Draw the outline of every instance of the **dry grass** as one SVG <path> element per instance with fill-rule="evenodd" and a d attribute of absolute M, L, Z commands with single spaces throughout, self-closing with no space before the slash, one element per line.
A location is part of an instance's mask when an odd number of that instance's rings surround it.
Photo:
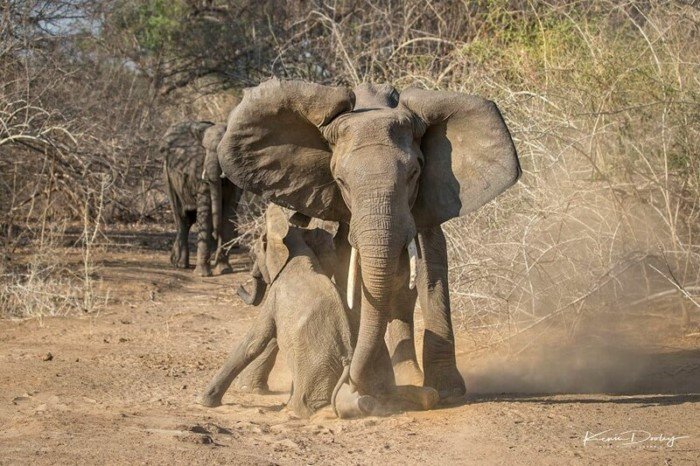
<path fill-rule="evenodd" d="M 83 214 L 82 231 L 76 244 L 80 249 L 80 259 L 77 266 L 69 264 L 69 252 L 62 246 L 65 241 L 66 221 L 58 222 L 49 220 L 50 204 L 45 208 L 35 231 L 28 233 L 33 238 L 23 247 L 16 244 L 13 249 L 19 249 L 14 256 L 20 260 L 20 264 L 11 264 L 9 260 L 3 262 L 0 277 L 0 317 L 19 319 L 51 317 L 90 313 L 95 315 L 106 303 L 109 296 L 99 296 L 96 290 L 95 276 L 97 271 L 94 261 L 94 254 L 101 227 L 105 193 L 109 184 L 105 177 L 96 192 L 89 189 L 82 207 Z"/>

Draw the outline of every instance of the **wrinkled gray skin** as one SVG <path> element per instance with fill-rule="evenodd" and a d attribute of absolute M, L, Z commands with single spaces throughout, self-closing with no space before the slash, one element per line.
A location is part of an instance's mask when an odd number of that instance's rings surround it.
<path fill-rule="evenodd" d="M 521 172 L 512 138 L 495 104 L 475 96 L 450 92 L 407 89 L 400 94 L 390 85 L 362 85 L 353 90 L 273 79 L 246 91 L 242 101 L 229 116 L 226 133 L 218 147 L 218 158 L 225 175 L 242 187 L 309 216 L 342 222 L 350 244 L 359 251 L 359 283 L 355 290 L 355 306 L 360 306 L 360 325 L 350 371 L 351 388 L 376 397 L 396 391 L 396 384 L 421 384 L 438 389 L 442 400 L 464 395 L 465 385 L 457 369 L 450 309 L 446 244 L 441 224 L 447 220 L 474 211 L 516 182 Z M 424 375 L 419 368 L 413 342 L 413 315 L 417 294 L 424 315 L 423 357 Z M 407 244 L 415 237 L 418 248 L 416 290 L 409 290 Z M 338 251 L 346 266 L 349 252 Z"/>
<path fill-rule="evenodd" d="M 314 252 L 320 264 L 320 271 L 331 278 L 338 262 L 338 257 L 336 253 L 336 240 L 330 241 L 338 232 L 338 222 L 326 222 L 297 214 L 291 217 L 290 221 L 296 226 L 315 231 L 315 233 L 305 233 L 304 238 L 307 244 Z M 236 377 L 232 385 L 238 391 L 249 392 L 263 394 L 269 392 L 268 378 L 274 366 L 278 351 L 277 340 L 273 340 L 261 354 Z M 251 271 L 252 283 L 250 291 L 241 285 L 237 291 L 242 300 L 247 304 L 257 306 L 261 304 L 267 290 L 267 285 L 261 272 L 261 265 L 255 260 Z M 348 311 L 351 329 L 353 345 L 356 339 L 356 334 L 359 323 L 359 313 Z"/>
<path fill-rule="evenodd" d="M 214 249 L 213 265 L 215 274 L 227 273 L 231 270 L 223 244 L 235 237 L 234 221 L 236 220 L 236 208 L 241 196 L 242 190 L 229 181 L 220 177 L 221 171 L 216 153 L 216 148 L 225 130 L 225 126 L 203 121 L 191 121 L 172 125 L 167 131 L 162 140 L 160 149 L 164 154 L 164 175 L 177 229 L 176 238 L 171 251 L 171 263 L 178 268 L 189 268 L 188 234 L 191 226 L 196 223 L 198 231 L 197 244 L 197 258 L 195 274 L 202 276 L 212 276 L 211 257 Z"/>
<path fill-rule="evenodd" d="M 254 247 L 255 266 L 263 283 L 258 290 L 268 289 L 259 317 L 203 393 L 200 403 L 206 406 L 220 406 L 223 395 L 237 376 L 263 353 L 278 345 L 285 356 L 292 374 L 293 385 L 288 407 L 301 417 L 307 417 L 330 403 L 334 389 L 340 380 L 344 369 L 348 367 L 352 356 L 352 338 L 346 308 L 335 286 L 323 270 L 316 251 L 325 254 L 332 249 L 332 236 L 321 229 L 309 230 L 290 225 L 284 212 L 278 206 L 271 206 L 266 215 L 266 233 Z M 356 394 L 341 410 L 346 413 L 370 411 L 370 399 L 363 400 Z"/>

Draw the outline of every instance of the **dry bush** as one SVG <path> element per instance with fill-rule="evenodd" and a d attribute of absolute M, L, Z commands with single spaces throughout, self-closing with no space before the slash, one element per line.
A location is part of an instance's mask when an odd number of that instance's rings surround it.
<path fill-rule="evenodd" d="M 107 301 L 109 296 L 100 296 L 97 292 L 95 278 L 97 270 L 94 259 L 94 254 L 101 227 L 105 193 L 109 184 L 104 180 L 98 191 L 89 191 L 82 205 L 83 217 L 80 235 L 76 243 L 80 248 L 80 256 L 77 265 L 70 265 L 71 255 L 64 248 L 67 223 L 51 221 L 49 217 L 50 204 L 45 208 L 38 224 L 38 231 L 33 232 L 34 239 L 28 247 L 23 248 L 16 256 L 21 258 L 21 262 L 17 263 L 6 258 L 0 266 L 0 317 L 18 319 L 63 316 L 87 313 L 97 314 Z"/>
<path fill-rule="evenodd" d="M 82 203 L 108 179 L 103 215 L 108 219 L 134 221 L 167 218 L 154 142 L 169 123 L 194 116 L 222 120 L 239 89 L 272 75 L 351 86 L 364 81 L 393 82 L 399 89 L 410 85 L 475 93 L 496 100 L 513 132 L 525 173 L 518 185 L 471 216 L 447 222 L 453 311 L 458 326 L 469 331 L 478 347 L 505 341 L 525 330 L 559 318 L 573 331 L 582 315 L 598 309 L 620 312 L 642 307 L 659 309 L 686 325 L 698 317 L 700 253 L 698 245 L 700 170 L 697 143 L 700 138 L 700 51 L 698 47 L 700 12 L 693 2 L 662 0 L 578 0 L 574 1 L 480 0 L 476 2 L 363 0 L 264 2 L 220 0 L 201 2 L 148 0 L 111 2 L 34 0 L 1 2 L 5 21 L 0 21 L 0 68 L 7 79 L 0 83 L 0 212 L 6 245 L 23 244 L 41 230 L 34 225 L 49 205 L 48 220 L 83 219 Z M 242 243 L 248 244 L 260 228 L 258 200 L 242 205 Z M 69 29 L 55 18 L 79 17 Z"/>
<path fill-rule="evenodd" d="M 237 236 L 226 246 L 230 248 L 238 247 L 242 247 L 249 251 L 252 251 L 253 245 L 264 232 L 265 228 L 265 220 L 264 215 L 269 203 L 260 196 L 245 192 L 239 204 L 236 225 Z"/>
<path fill-rule="evenodd" d="M 153 173 L 160 173 L 160 165 L 146 135 L 153 121 L 148 103 L 148 86 L 143 79 L 104 56 L 95 39 L 94 8 L 98 1 L 68 2 L 54 0 L 8 1 L 0 2 L 0 176 L 0 232 L 3 267 L 0 283 L 0 314 L 18 317 L 64 314 L 73 311 L 94 312 L 100 305 L 94 292 L 92 250 L 106 213 L 113 219 L 147 218 L 161 209 L 161 195 L 154 195 Z M 68 224 L 77 225 L 82 235 L 77 244 L 82 254 L 80 270 L 67 266 L 60 252 L 64 230 Z"/>

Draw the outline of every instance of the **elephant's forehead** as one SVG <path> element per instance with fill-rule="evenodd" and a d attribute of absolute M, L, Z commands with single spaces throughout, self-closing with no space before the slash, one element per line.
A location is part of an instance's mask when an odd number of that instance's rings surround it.
<path fill-rule="evenodd" d="M 358 86 L 353 90 L 356 99 L 355 108 L 360 109 L 379 108 L 383 107 L 390 108 L 395 108 L 398 103 L 398 94 L 393 86 L 389 84 L 377 84 L 365 83 Z"/>
<path fill-rule="evenodd" d="M 346 114 L 341 123 L 342 128 L 350 134 L 354 136 L 371 135 L 377 132 L 383 133 L 387 131 L 405 128 L 408 129 L 412 128 L 412 122 L 411 115 L 401 106 L 396 108 L 386 108 L 366 109 L 356 110 Z"/>

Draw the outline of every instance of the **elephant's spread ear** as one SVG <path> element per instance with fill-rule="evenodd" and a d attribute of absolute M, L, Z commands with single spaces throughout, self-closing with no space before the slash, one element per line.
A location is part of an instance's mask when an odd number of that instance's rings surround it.
<path fill-rule="evenodd" d="M 475 96 L 452 92 L 409 89 L 401 93 L 400 102 L 415 114 L 426 127 L 420 146 L 424 159 L 419 188 L 413 211 L 417 226 L 423 228 L 438 225 L 452 218 L 472 212 L 491 200 L 516 182 L 521 172 L 515 147 L 508 129 L 495 103 Z"/>
<path fill-rule="evenodd" d="M 219 159 L 225 175 L 243 189 L 262 195 L 276 203 L 310 216 L 331 220 L 349 220 L 349 214 L 330 170 L 331 149 L 319 130 L 340 114 L 351 110 L 354 102 L 352 91 L 342 88 L 325 86 L 296 81 L 283 81 L 272 79 L 254 88 L 245 90 L 242 101 L 230 114 L 226 133 L 218 147 Z"/>
<path fill-rule="evenodd" d="M 266 235 L 267 241 L 265 255 L 265 262 L 269 278 L 268 283 L 272 283 L 279 274 L 286 264 L 289 258 L 289 250 L 285 244 L 284 240 L 288 233 L 290 228 L 288 217 L 282 208 L 271 203 L 266 212 Z"/>

